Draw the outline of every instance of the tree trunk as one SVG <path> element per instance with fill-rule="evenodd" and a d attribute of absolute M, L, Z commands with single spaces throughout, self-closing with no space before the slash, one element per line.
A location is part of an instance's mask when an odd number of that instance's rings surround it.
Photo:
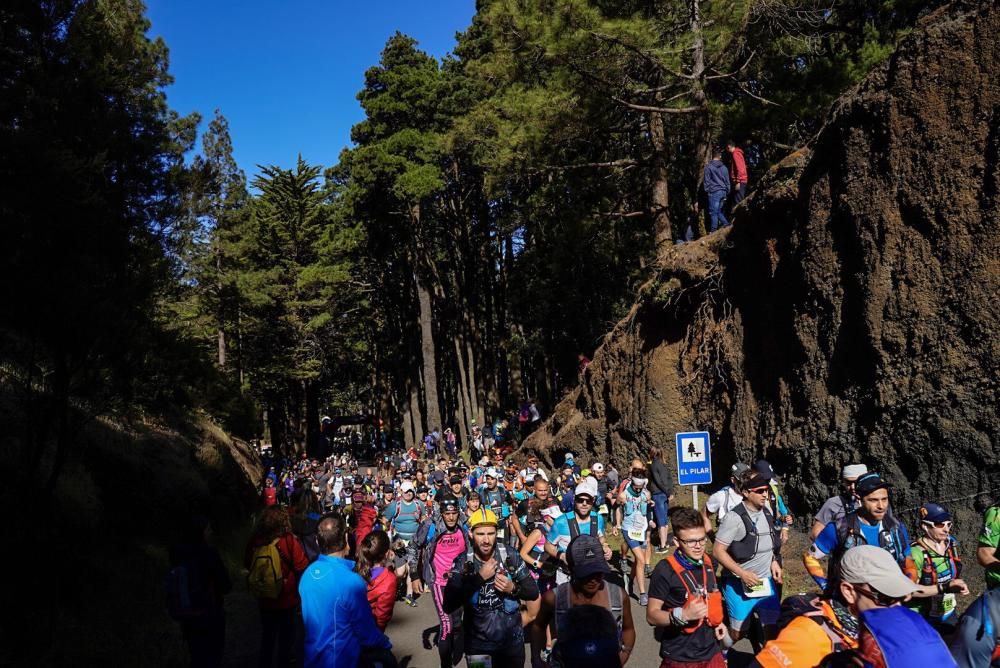
<path fill-rule="evenodd" d="M 653 183 L 651 197 L 651 209 L 653 214 L 654 228 L 654 237 L 657 254 L 673 242 L 673 237 L 669 211 L 669 175 L 668 162 L 669 148 L 667 144 L 665 126 L 663 114 L 658 112 L 650 112 L 648 118 L 650 137 L 653 148 Z"/>
<path fill-rule="evenodd" d="M 436 370 L 436 350 L 433 335 L 433 317 L 430 292 L 422 279 L 415 272 L 414 277 L 416 285 L 419 309 L 419 321 L 421 333 L 421 354 L 423 365 L 423 381 L 427 426 L 431 428 L 440 428 L 442 421 L 439 400 Z"/>
<path fill-rule="evenodd" d="M 688 0 L 690 29 L 694 37 L 692 48 L 692 101 L 695 106 L 699 106 L 703 109 L 695 116 L 694 127 L 695 144 L 693 172 L 696 176 L 695 187 L 692 196 L 694 202 L 698 202 L 703 170 L 711 157 L 711 124 L 706 95 L 704 90 L 705 76 L 704 41 L 700 13 L 700 0 Z M 704 215 L 698 215 L 697 220 L 697 227 L 694 231 L 699 238 L 707 233 Z"/>
<path fill-rule="evenodd" d="M 415 438 L 411 410 L 411 402 L 410 398 L 411 392 L 410 387 L 412 383 L 407 383 L 406 392 L 408 397 L 401 403 L 401 414 L 405 449 L 409 449 L 415 446 Z"/>
<path fill-rule="evenodd" d="M 419 392 L 417 383 L 411 382 L 409 385 L 409 409 L 414 442 L 419 449 L 423 437 L 428 433 L 423 422 L 419 402 Z"/>
<path fill-rule="evenodd" d="M 458 427 L 460 431 L 458 435 L 463 443 L 467 440 L 471 430 L 471 422 L 473 418 L 473 414 L 470 410 L 470 403 L 468 393 L 468 385 L 466 381 L 466 372 L 461 349 L 461 345 L 458 337 L 454 337 L 454 343 L 456 356 L 457 374 L 456 392 L 458 404 L 458 411 L 459 423 Z"/>
<path fill-rule="evenodd" d="M 226 365 L 226 350 L 225 317 L 223 303 L 222 262 L 222 254 L 216 246 L 215 253 L 217 301 L 216 309 L 217 329 L 217 345 L 218 365 L 220 369 L 225 369 Z"/>

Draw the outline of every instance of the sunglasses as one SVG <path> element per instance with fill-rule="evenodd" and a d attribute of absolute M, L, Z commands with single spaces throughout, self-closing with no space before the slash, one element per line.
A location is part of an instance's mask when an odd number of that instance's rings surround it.
<path fill-rule="evenodd" d="M 593 499 L 585 497 L 575 497 L 575 504 L 589 505 L 593 505 L 594 503 Z"/>
<path fill-rule="evenodd" d="M 855 591 L 872 601 L 881 607 L 891 607 L 904 601 L 906 597 L 891 597 L 873 589 L 862 588 L 857 585 L 853 585 Z"/>
<path fill-rule="evenodd" d="M 953 523 L 951 521 L 933 522 L 924 520 L 924 524 L 931 525 L 939 529 L 947 528 L 951 528 Z"/>
<path fill-rule="evenodd" d="M 645 475 L 647 470 L 643 469 L 633 469 L 631 472 L 632 475 L 636 477 L 641 477 Z"/>
<path fill-rule="evenodd" d="M 760 494 L 762 495 L 767 493 L 768 489 L 768 487 L 763 487 L 755 488 L 747 490 L 750 493 Z"/>

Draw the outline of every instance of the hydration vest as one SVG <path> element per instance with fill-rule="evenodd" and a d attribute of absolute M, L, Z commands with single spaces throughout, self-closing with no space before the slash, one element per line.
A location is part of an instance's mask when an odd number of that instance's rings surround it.
<path fill-rule="evenodd" d="M 568 520 L 568 525 L 570 533 L 571 541 L 581 534 L 577 517 L 574 511 L 572 518 Z M 589 535 L 596 537 L 598 537 L 598 517 L 591 513 L 590 518 L 590 522 Z"/>
<path fill-rule="evenodd" d="M 702 579 L 701 584 L 696 580 L 691 569 L 684 568 L 674 553 L 665 558 L 671 568 L 681 581 L 687 593 L 687 600 L 704 597 L 708 605 L 708 617 L 700 619 L 697 624 L 684 626 L 682 630 L 686 634 L 694 633 L 707 620 L 709 625 L 714 628 L 723 623 L 724 615 L 722 595 L 718 588 L 713 564 L 709 556 L 705 554 L 702 566 Z"/>
<path fill-rule="evenodd" d="M 730 512 L 739 516 L 743 522 L 745 529 L 745 535 L 741 540 L 733 542 L 728 549 L 729 554 L 737 564 L 746 563 L 756 556 L 759 545 L 760 537 L 754 522 L 750 517 L 745 504 L 741 503 Z M 772 541 L 772 550 L 776 557 L 781 547 L 780 535 L 775 526 L 774 517 L 766 506 L 761 508 L 764 514 L 766 523 L 769 528 Z"/>

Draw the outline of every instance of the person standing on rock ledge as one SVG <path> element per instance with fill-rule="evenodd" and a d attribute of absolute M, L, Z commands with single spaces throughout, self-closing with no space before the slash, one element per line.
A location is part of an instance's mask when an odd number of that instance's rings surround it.
<path fill-rule="evenodd" d="M 704 169 L 703 176 L 703 187 L 706 193 L 708 201 L 708 211 L 710 219 L 710 233 L 730 225 L 723 211 L 723 205 L 728 195 L 730 188 L 730 177 L 729 172 L 722 160 L 722 151 L 717 146 L 713 151 L 711 160 Z"/>

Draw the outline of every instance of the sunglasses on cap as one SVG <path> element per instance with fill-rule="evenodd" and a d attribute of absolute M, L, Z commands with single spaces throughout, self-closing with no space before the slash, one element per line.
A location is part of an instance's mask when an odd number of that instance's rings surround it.
<path fill-rule="evenodd" d="M 853 586 L 855 591 L 872 601 L 881 607 L 891 607 L 904 601 L 906 597 L 891 597 L 871 588 L 863 588 L 856 584 Z"/>

